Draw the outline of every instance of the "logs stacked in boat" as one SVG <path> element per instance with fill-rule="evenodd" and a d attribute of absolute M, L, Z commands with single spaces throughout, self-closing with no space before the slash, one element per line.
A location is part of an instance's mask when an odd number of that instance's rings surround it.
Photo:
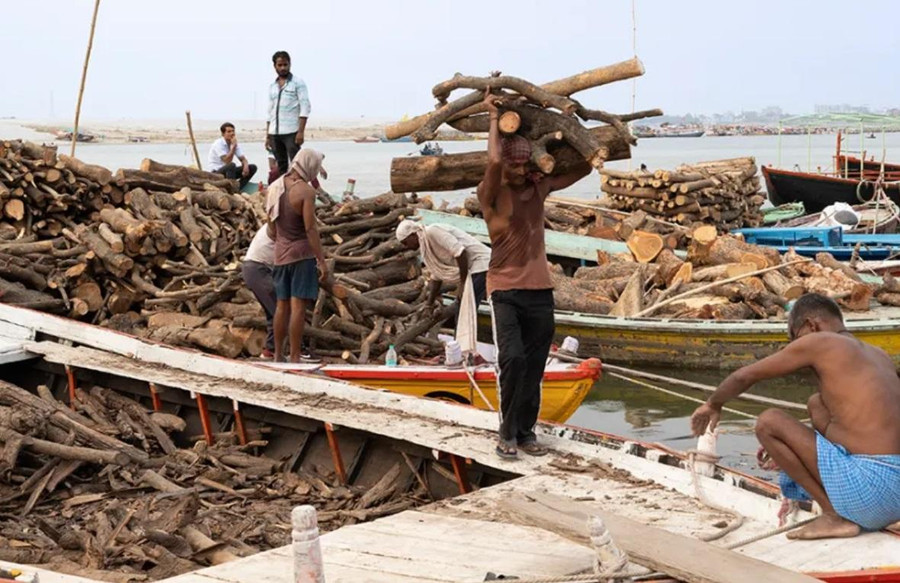
<path fill-rule="evenodd" d="M 827 253 L 820 253 L 814 259 L 801 257 L 792 250 L 783 255 L 773 249 L 749 244 L 737 237 L 717 234 L 715 226 L 699 226 L 694 230 L 686 261 L 666 247 L 659 235 L 636 230 L 627 242 L 632 253 L 615 255 L 601 254 L 599 266 L 579 268 L 573 279 L 565 278 L 558 269 L 553 275 L 557 292 L 557 306 L 561 309 L 612 315 L 704 319 L 782 319 L 788 302 L 806 293 L 819 293 L 834 298 L 845 310 L 862 311 L 870 309 L 872 298 L 885 305 L 900 305 L 900 284 L 888 277 L 883 285 L 877 288 L 863 282 L 854 271 Z"/>
<path fill-rule="evenodd" d="M 159 580 L 291 544 L 291 511 L 296 505 L 311 504 L 318 508 L 319 528 L 325 531 L 412 508 L 429 498 L 423 485 L 410 488 L 398 465 L 370 488 L 341 485 L 335 473 L 309 461 L 295 471 L 282 461 L 252 454 L 266 447 L 271 427 L 259 426 L 248 430 L 248 444 L 239 447 L 233 432 L 217 434 L 213 447 L 200 436 L 192 436 L 184 419 L 169 413 L 148 412 L 144 405 L 106 388 L 83 385 L 76 392 L 75 411 L 56 399 L 47 387 L 37 387 L 38 396 L 10 383 L 0 382 L 0 512 L 0 561 L 29 564 L 93 579 L 121 583 Z"/>
<path fill-rule="evenodd" d="M 498 127 L 504 133 L 524 136 L 532 142 L 532 162 L 542 173 L 550 175 L 601 167 L 604 161 L 630 158 L 630 145 L 637 143 L 625 124 L 629 121 L 663 114 L 660 110 L 650 110 L 617 116 L 603 111 L 588 109 L 570 96 L 574 93 L 597 86 L 642 75 L 645 70 L 637 58 L 538 86 L 520 78 L 493 73 L 489 78 L 458 75 L 435 86 L 431 91 L 437 102 L 435 111 L 385 128 L 385 136 L 392 140 L 411 134 L 417 144 L 434 139 L 438 129 L 444 122 L 463 132 L 488 132 L 489 120 L 483 100 L 487 89 L 505 98 Z M 394 158 L 391 167 L 391 187 L 394 192 L 436 191 L 461 189 L 475 186 L 482 180 L 487 162 L 486 151 L 459 154 Z M 472 90 L 464 96 L 450 101 L 451 92 L 461 89 Z M 582 124 L 587 121 L 607 124 L 589 128 Z"/>
<path fill-rule="evenodd" d="M 0 143 L 0 201 L 4 214 L 0 226 L 0 302 L 59 312 L 102 323 L 129 313 L 128 322 L 118 324 L 131 328 L 136 311 L 164 307 L 199 315 L 218 302 L 231 298 L 241 286 L 238 262 L 259 225 L 262 211 L 258 198 L 236 195 L 237 183 L 214 174 L 181 167 L 167 167 L 145 160 L 146 170 L 121 170 L 114 175 L 108 169 L 56 154 L 55 148 L 17 141 Z"/>
<path fill-rule="evenodd" d="M 556 231 L 620 241 L 626 241 L 636 229 L 658 234 L 663 237 L 666 246 L 672 249 L 682 248 L 686 245 L 690 231 L 687 227 L 650 216 L 642 210 L 630 213 L 606 208 L 588 201 L 574 201 L 566 199 L 557 199 L 550 197 L 545 203 L 545 228 Z M 445 212 L 470 217 L 483 217 L 480 204 L 476 197 L 467 197 L 462 207 L 450 207 L 446 200 L 439 209 Z"/>
<path fill-rule="evenodd" d="M 628 172 L 609 169 L 601 169 L 601 189 L 607 196 L 611 208 L 627 211 L 641 210 L 653 216 L 688 226 L 698 223 L 714 224 L 722 231 L 749 226 L 760 226 L 762 219 L 760 208 L 766 199 L 759 191 L 760 185 L 754 158 L 737 158 L 680 166 L 674 171 L 636 171 Z"/>

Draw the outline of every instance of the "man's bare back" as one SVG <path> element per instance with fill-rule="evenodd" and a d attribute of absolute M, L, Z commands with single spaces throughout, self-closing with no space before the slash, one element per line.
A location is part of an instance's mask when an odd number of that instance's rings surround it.
<path fill-rule="evenodd" d="M 809 349 L 815 351 L 812 366 L 818 378 L 821 397 L 810 399 L 810 414 L 814 427 L 830 441 L 844 446 L 851 454 L 900 454 L 900 383 L 895 364 L 884 351 L 855 339 L 847 332 L 816 332 L 794 341 L 809 345 Z"/>

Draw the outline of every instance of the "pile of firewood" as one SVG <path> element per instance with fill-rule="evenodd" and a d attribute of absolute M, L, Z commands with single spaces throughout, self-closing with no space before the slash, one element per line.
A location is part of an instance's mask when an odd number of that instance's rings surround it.
<path fill-rule="evenodd" d="M 417 143 L 434 139 L 438 128 L 445 123 L 462 132 L 488 132 L 489 120 L 483 100 L 487 90 L 504 98 L 499 123 L 500 132 L 524 136 L 532 142 L 532 162 L 542 173 L 549 175 L 563 174 L 581 169 L 600 168 L 605 161 L 630 158 L 630 146 L 636 143 L 627 126 L 627 121 L 662 115 L 659 109 L 620 115 L 589 109 L 571 97 L 575 92 L 642 75 L 645 69 L 637 58 L 592 70 L 539 86 L 522 79 L 495 73 L 488 77 L 472 77 L 459 74 L 435 86 L 431 91 L 437 102 L 436 111 L 386 127 L 385 134 L 389 140 L 411 135 Z M 459 154 L 394 158 L 391 168 L 391 187 L 394 192 L 413 192 L 455 190 L 475 186 L 482 180 L 486 166 L 486 151 Z M 472 91 L 454 101 L 449 99 L 452 91 L 466 89 Z M 601 122 L 602 125 L 585 126 L 583 122 Z"/>
<path fill-rule="evenodd" d="M 55 147 L 38 146 L 27 142 L 0 142 L 0 198 L 4 210 L 0 228 L 0 299 L 6 303 L 49 310 L 101 323 L 140 307 L 177 306 L 196 314 L 235 292 L 241 282 L 235 264 L 259 225 L 259 208 L 237 192 L 237 183 L 216 175 L 182 167 L 166 166 L 146 160 L 144 170 L 119 170 L 114 176 L 108 169 L 55 153 Z"/>
<path fill-rule="evenodd" d="M 610 209 L 589 201 L 581 201 L 551 197 L 545 203 L 545 212 L 544 227 L 550 230 L 613 240 L 625 241 L 637 230 L 657 234 L 662 237 L 666 246 L 671 249 L 684 248 L 689 240 L 690 228 L 650 216 L 643 211 L 625 212 Z M 461 207 L 451 207 L 445 199 L 438 211 L 470 217 L 484 217 L 477 197 L 467 197 Z"/>
<path fill-rule="evenodd" d="M 642 211 L 655 217 L 687 226 L 699 223 L 715 224 L 723 231 L 737 228 L 759 226 L 762 221 L 761 206 L 766 200 L 761 191 L 754 158 L 738 158 L 680 166 L 674 171 L 625 171 L 601 169 L 601 190 L 606 194 L 609 208 L 627 211 Z"/>
<path fill-rule="evenodd" d="M 329 267 L 329 280 L 320 286 L 320 294 L 308 315 L 305 333 L 316 352 L 329 360 L 366 363 L 382 360 L 390 344 L 394 344 L 397 352 L 410 358 L 429 358 L 443 351 L 441 342 L 424 334 L 440 323 L 440 316 L 417 309 L 427 295 L 418 252 L 408 250 L 396 239 L 395 232 L 399 222 L 414 215 L 416 207 L 431 207 L 431 200 L 391 193 L 376 197 L 339 203 L 321 195 L 317 213 L 320 235 Z M 147 300 L 141 314 L 122 321 L 130 327 L 128 331 L 172 344 L 196 347 L 230 357 L 259 355 L 264 348 L 266 319 L 261 306 L 247 289 L 240 289 L 204 307 L 199 313 L 191 313 L 179 304 L 164 304 Z"/>
<path fill-rule="evenodd" d="M 834 298 L 845 310 L 869 311 L 873 298 L 883 305 L 900 305 L 900 283 L 888 276 L 880 286 L 865 283 L 856 272 L 827 253 L 819 253 L 814 259 L 801 257 L 792 250 L 782 255 L 774 249 L 748 244 L 738 237 L 718 234 L 711 224 L 693 229 L 686 258 L 682 259 L 664 245 L 661 237 L 635 231 L 628 243 L 631 253 L 614 255 L 600 254 L 598 266 L 580 268 L 570 281 L 556 269 L 553 280 L 558 292 L 565 291 L 567 296 L 580 299 L 578 308 L 561 308 L 601 314 L 701 319 L 784 319 L 787 303 L 806 293 L 819 293 Z"/>
<path fill-rule="evenodd" d="M 102 386 L 77 391 L 76 411 L 56 400 L 46 386 L 38 387 L 38 396 L 10 383 L 0 382 L 0 438 L 4 443 L 0 467 L 0 561 L 36 565 L 93 579 L 122 583 L 159 580 L 291 543 L 291 509 L 307 503 L 318 507 L 319 528 L 326 531 L 418 505 L 429 497 L 421 488 L 405 495 L 394 472 L 368 489 L 340 485 L 334 473 L 312 464 L 294 472 L 281 461 L 252 454 L 264 445 L 268 426 L 251 430 L 246 446 L 231 445 L 223 436 L 211 448 L 204 439 L 184 434 L 186 422 L 175 414 L 148 412 L 137 402 Z M 193 448 L 178 447 L 175 442 L 193 443 Z"/>

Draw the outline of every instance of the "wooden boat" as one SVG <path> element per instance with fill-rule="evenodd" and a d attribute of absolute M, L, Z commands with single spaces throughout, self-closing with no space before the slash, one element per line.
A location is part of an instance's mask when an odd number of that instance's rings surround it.
<path fill-rule="evenodd" d="M 900 219 L 900 208 L 887 198 L 877 201 L 872 201 L 851 207 L 859 216 L 859 221 L 855 227 L 845 229 L 846 233 L 856 234 L 895 233 Z M 823 213 L 781 219 L 773 226 L 780 227 L 807 227 L 824 226 L 827 219 Z M 768 221 L 764 217 L 764 224 Z M 788 203 L 802 205 L 801 203 Z"/>
<path fill-rule="evenodd" d="M 862 164 L 862 175 L 865 180 L 875 181 L 880 176 L 882 168 L 881 162 L 871 159 L 867 159 L 863 161 L 858 157 L 848 156 L 838 153 L 835 157 L 835 167 L 840 176 L 847 178 L 859 179 L 860 175 L 860 169 Z M 884 163 L 884 178 L 886 182 L 891 182 L 900 180 L 900 164 Z"/>
<path fill-rule="evenodd" d="M 848 261 L 856 254 L 862 260 L 882 260 L 892 258 L 900 254 L 900 234 L 873 234 L 859 233 L 853 234 L 843 233 L 840 227 L 781 227 L 737 229 L 734 233 L 742 235 L 748 243 L 771 247 L 782 253 L 793 247 L 798 254 L 811 257 L 821 252 L 831 253 L 837 260 Z"/>
<path fill-rule="evenodd" d="M 769 201 L 776 206 L 792 202 L 802 202 L 809 213 L 820 213 L 824 208 L 836 202 L 841 202 L 851 205 L 861 204 L 872 199 L 875 195 L 875 184 L 871 182 L 820 174 L 784 170 L 763 166 L 761 170 L 767 187 Z M 885 192 L 894 203 L 900 203 L 900 188 L 896 185 L 885 185 Z"/>
<path fill-rule="evenodd" d="M 481 365 L 468 372 L 461 367 L 426 365 L 393 367 L 378 365 L 318 365 L 265 362 L 265 366 L 279 369 L 321 373 L 330 378 L 342 380 L 368 387 L 388 390 L 403 394 L 444 400 L 461 403 L 489 410 L 497 410 L 499 406 L 496 372 L 493 365 Z M 600 362 L 595 360 L 576 365 L 554 362 L 547 365 L 542 385 L 540 418 L 547 421 L 564 422 L 576 411 L 600 376 Z M 471 374 L 487 401 L 481 395 L 472 385 L 468 376 Z"/>
<path fill-rule="evenodd" d="M 763 224 L 767 224 L 772 225 L 801 218 L 807 215 L 803 203 L 797 202 L 791 202 L 767 209 L 763 210 Z"/>
<path fill-rule="evenodd" d="M 788 342 L 786 322 L 757 320 L 735 320 L 727 321 L 655 318 L 626 318 L 556 310 L 555 315 L 556 335 L 558 342 L 567 335 L 579 339 L 581 355 L 602 357 L 603 362 L 634 366 L 733 370 L 752 363 L 775 352 Z M 845 313 L 847 329 L 861 340 L 882 348 L 900 365 L 900 308 L 878 306 L 866 313 Z M 487 332 L 490 328 L 490 313 L 484 306 L 479 313 L 479 327 Z"/>
<path fill-rule="evenodd" d="M 268 439 L 258 446 L 263 455 L 283 461 L 283 472 L 332 470 L 329 488 L 374 489 L 391 473 L 393 489 L 401 494 L 425 486 L 435 504 L 414 498 L 380 518 L 329 532 L 320 539 L 328 582 L 482 581 L 489 570 L 512 576 L 559 577 L 591 568 L 597 554 L 589 548 L 556 535 L 567 515 L 601 515 L 617 545 L 628 554 L 632 570 L 639 564 L 689 581 L 876 582 L 900 582 L 900 537 L 881 531 L 837 541 L 789 541 L 773 530 L 779 502 L 774 484 L 725 467 L 696 463 L 686 454 L 661 446 L 570 426 L 541 423 L 536 429 L 551 455 L 503 461 L 494 454 L 497 417 L 491 413 L 259 366 L 150 343 L 113 331 L 33 311 L 0 304 L 0 377 L 33 390 L 39 382 L 57 387 L 56 398 L 66 402 L 71 387 L 96 383 L 164 412 L 176 412 L 214 443 L 213 418 L 220 428 L 268 429 Z M 232 583 L 288 579 L 294 558 L 288 546 L 186 574 L 178 579 Z M 45 583 L 64 579 L 46 570 L 40 576 Z M 813 516 L 805 505 L 796 517 L 801 520 Z"/>

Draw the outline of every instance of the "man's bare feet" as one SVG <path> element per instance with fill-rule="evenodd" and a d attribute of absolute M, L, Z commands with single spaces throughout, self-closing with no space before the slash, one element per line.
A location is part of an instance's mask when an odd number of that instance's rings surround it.
<path fill-rule="evenodd" d="M 824 514 L 802 528 L 787 533 L 787 538 L 797 540 L 810 540 L 826 538 L 847 538 L 856 536 L 860 533 L 861 529 L 858 525 L 835 514 Z"/>

